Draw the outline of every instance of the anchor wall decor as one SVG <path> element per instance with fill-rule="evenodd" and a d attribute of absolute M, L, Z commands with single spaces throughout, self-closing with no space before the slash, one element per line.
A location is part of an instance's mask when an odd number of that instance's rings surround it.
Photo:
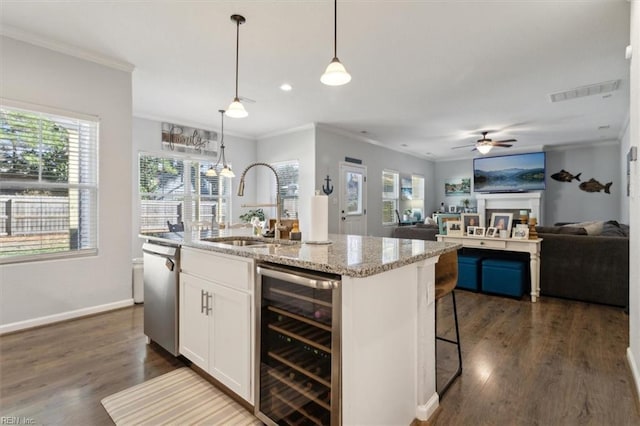
<path fill-rule="evenodd" d="M 326 182 L 326 187 L 324 184 L 322 188 L 323 190 L 323 191 L 326 195 L 330 195 L 333 191 L 334 188 L 333 185 L 330 185 L 331 180 L 329 175 L 328 174 L 325 180 Z"/>

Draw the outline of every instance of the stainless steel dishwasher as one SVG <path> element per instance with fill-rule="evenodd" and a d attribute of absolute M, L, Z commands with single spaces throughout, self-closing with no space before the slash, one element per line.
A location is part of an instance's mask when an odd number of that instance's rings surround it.
<path fill-rule="evenodd" d="M 152 243 L 144 243 L 143 247 L 144 269 L 144 333 L 147 337 L 148 343 L 152 340 L 175 356 L 178 356 L 178 297 L 179 257 L 180 247 L 173 245 L 163 245 Z"/>

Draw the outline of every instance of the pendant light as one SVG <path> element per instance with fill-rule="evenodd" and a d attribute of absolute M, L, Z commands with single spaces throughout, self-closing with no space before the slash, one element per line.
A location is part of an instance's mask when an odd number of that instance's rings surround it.
<path fill-rule="evenodd" d="M 339 60 L 337 56 L 337 0 L 334 0 L 334 56 L 332 60 L 321 77 L 320 79 L 323 84 L 331 86 L 338 86 L 346 84 L 351 81 L 351 75 L 346 70 L 343 64 Z"/>
<path fill-rule="evenodd" d="M 235 22 L 237 27 L 236 48 L 236 57 L 235 90 L 235 97 L 232 102 L 227 109 L 226 115 L 232 118 L 243 118 L 248 116 L 248 112 L 247 112 L 242 104 L 239 99 L 238 92 L 238 69 L 239 47 L 239 26 L 247 21 L 243 16 L 235 14 L 231 16 L 231 20 Z"/>
<path fill-rule="evenodd" d="M 218 110 L 221 114 L 221 139 L 220 154 L 218 158 L 217 162 L 208 169 L 205 174 L 206 176 L 211 177 L 217 176 L 216 170 L 222 160 L 222 169 L 219 174 L 223 177 L 227 177 L 231 178 L 236 177 L 230 166 L 226 163 L 224 140 L 224 120 L 225 110 Z"/>

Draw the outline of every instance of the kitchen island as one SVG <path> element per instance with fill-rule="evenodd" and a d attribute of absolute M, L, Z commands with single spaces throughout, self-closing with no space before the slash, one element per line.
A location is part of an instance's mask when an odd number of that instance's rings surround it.
<path fill-rule="evenodd" d="M 213 235 L 206 233 L 186 233 L 181 244 L 184 249 L 181 279 L 181 305 L 180 344 L 183 354 L 243 398 L 253 405 L 259 391 L 254 388 L 257 377 L 256 360 L 260 350 L 254 345 L 257 335 L 255 322 L 260 303 L 256 296 L 256 265 L 272 264 L 340 276 L 339 323 L 341 424 L 410 424 L 415 418 L 426 420 L 437 409 L 439 399 L 435 389 L 435 324 L 434 287 L 435 268 L 439 255 L 460 248 L 457 244 L 333 234 L 329 235 L 332 244 L 318 245 L 252 237 L 247 230 L 225 230 Z M 185 323 L 202 322 L 198 311 L 216 312 L 217 294 L 235 308 L 225 310 L 233 317 L 234 331 L 228 335 L 226 345 L 204 344 L 194 336 L 194 329 L 216 329 L 212 324 L 185 328 Z M 167 235 L 140 235 L 149 240 L 161 241 Z M 229 346 L 230 338 L 244 333 L 245 338 Z M 190 295 L 194 301 L 191 307 L 182 304 Z M 210 285 L 203 281 L 206 275 L 217 282 Z M 236 287 L 231 275 L 242 277 Z M 229 358 L 228 368 L 217 364 Z M 240 317 L 237 312 L 249 311 L 248 316 Z M 218 327 L 218 334 L 224 334 L 227 329 Z M 192 319 L 183 311 L 194 312 Z M 223 353 L 233 347 L 233 354 Z M 246 241 L 254 245 L 240 245 Z M 212 294 L 211 307 L 208 299 Z"/>

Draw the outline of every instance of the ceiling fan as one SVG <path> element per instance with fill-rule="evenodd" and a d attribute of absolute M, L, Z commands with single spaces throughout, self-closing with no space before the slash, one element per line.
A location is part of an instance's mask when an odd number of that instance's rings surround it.
<path fill-rule="evenodd" d="M 475 144 L 456 147 L 451 148 L 456 149 L 462 148 L 473 147 L 472 151 L 477 150 L 482 154 L 486 154 L 494 147 L 503 147 L 508 148 L 512 146 L 511 142 L 512 143 L 518 141 L 515 139 L 509 139 L 497 141 L 487 138 L 488 131 L 482 131 L 482 138 L 477 140 Z"/>

